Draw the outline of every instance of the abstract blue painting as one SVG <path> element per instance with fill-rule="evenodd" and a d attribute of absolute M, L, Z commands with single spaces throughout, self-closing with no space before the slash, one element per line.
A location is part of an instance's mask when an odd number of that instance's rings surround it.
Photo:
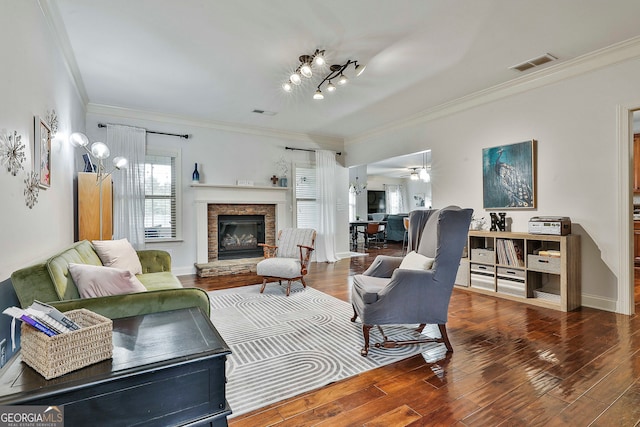
<path fill-rule="evenodd" d="M 483 149 L 482 157 L 483 163 L 483 208 L 488 209 L 532 209 L 536 207 L 535 186 L 535 154 L 536 140 L 528 141 Z"/>

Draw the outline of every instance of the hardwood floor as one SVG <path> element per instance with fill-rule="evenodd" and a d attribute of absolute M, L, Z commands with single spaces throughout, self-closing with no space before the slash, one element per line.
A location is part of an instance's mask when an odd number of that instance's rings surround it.
<path fill-rule="evenodd" d="M 638 316 L 626 316 L 585 308 L 565 313 L 472 293 L 456 287 L 450 303 L 448 329 L 454 352 L 438 360 L 427 360 L 421 355 L 350 378 L 232 419 L 229 424 L 236 427 L 254 426 L 432 426 L 436 425 L 475 426 L 636 426 L 640 420 L 640 323 Z M 370 252 L 367 256 L 343 260 L 333 264 L 313 263 L 306 282 L 312 287 L 348 302 L 352 275 L 362 272 L 378 253 L 400 255 L 400 245 L 389 244 L 389 248 Z M 259 283 L 260 279 L 255 274 L 204 279 L 181 276 L 184 286 L 196 286 L 209 290 Z M 636 279 L 636 302 L 640 295 L 640 286 Z"/>

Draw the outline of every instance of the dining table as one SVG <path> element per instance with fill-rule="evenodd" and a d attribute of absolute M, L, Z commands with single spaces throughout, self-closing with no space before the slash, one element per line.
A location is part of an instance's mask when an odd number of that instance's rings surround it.
<path fill-rule="evenodd" d="M 353 250 L 357 249 L 358 231 L 359 227 L 363 229 L 364 239 L 364 244 L 366 248 L 368 240 L 366 229 L 369 224 L 373 224 L 386 225 L 387 221 L 362 220 L 356 220 L 354 221 L 350 221 L 351 246 Z"/>

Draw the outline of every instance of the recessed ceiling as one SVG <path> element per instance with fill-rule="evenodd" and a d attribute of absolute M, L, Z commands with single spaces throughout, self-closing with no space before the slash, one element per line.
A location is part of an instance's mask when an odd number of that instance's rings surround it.
<path fill-rule="evenodd" d="M 58 0 L 44 3 L 54 19 L 61 20 L 90 103 L 175 115 L 200 120 L 294 132 L 349 138 L 452 100 L 524 75 L 508 68 L 548 52 L 559 60 L 535 68 L 550 66 L 640 35 L 640 1 L 564 0 L 515 1 L 511 0 L 395 0 L 305 0 L 240 0 L 236 1 L 170 0 Z M 364 74 L 321 101 L 311 99 L 318 81 L 288 95 L 281 90 L 281 84 L 298 64 L 298 56 L 312 53 L 316 48 L 325 49 L 329 64 L 355 60 L 368 64 Z M 278 113 L 274 115 L 254 114 L 255 109 Z"/>

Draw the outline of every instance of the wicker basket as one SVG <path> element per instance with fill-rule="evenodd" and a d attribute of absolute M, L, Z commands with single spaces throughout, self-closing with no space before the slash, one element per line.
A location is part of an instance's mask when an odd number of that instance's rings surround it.
<path fill-rule="evenodd" d="M 50 337 L 26 324 L 21 324 L 21 356 L 23 361 L 48 380 L 112 357 L 113 352 L 112 335 L 113 324 L 112 320 L 85 309 L 78 309 L 65 312 L 67 316 L 81 326 L 81 329 L 57 335 Z"/>

